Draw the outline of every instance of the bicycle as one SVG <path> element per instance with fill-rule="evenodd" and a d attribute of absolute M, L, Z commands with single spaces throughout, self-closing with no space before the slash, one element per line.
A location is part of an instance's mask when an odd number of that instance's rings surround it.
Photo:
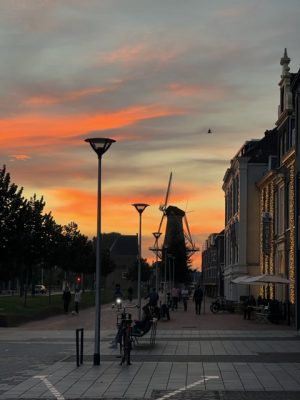
<path fill-rule="evenodd" d="M 130 357 L 131 353 L 132 343 L 132 322 L 131 313 L 126 312 L 126 308 L 134 308 L 139 307 L 136 305 L 123 305 L 123 310 L 121 314 L 117 314 L 117 326 L 118 330 L 117 334 L 116 341 L 120 346 L 120 350 L 121 360 L 120 365 L 126 362 L 128 366 L 131 365 Z M 119 311 L 119 308 L 116 309 Z"/>

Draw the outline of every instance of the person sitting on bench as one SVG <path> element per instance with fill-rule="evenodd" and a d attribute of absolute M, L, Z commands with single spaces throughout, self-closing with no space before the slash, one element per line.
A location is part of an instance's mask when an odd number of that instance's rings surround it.
<path fill-rule="evenodd" d="M 134 322 L 133 329 L 133 333 L 135 334 L 139 334 L 143 332 L 148 331 L 151 325 L 152 315 L 150 310 L 149 305 L 146 305 L 142 308 L 143 312 L 142 319 L 140 320 L 135 320 Z"/>

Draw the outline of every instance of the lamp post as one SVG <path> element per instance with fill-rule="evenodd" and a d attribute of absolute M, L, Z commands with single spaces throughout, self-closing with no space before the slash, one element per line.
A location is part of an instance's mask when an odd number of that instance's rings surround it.
<path fill-rule="evenodd" d="M 107 138 L 91 138 L 84 140 L 89 143 L 98 156 L 98 185 L 97 208 L 97 231 L 96 254 L 96 285 L 95 308 L 95 329 L 94 350 L 93 365 L 100 365 L 100 335 L 101 313 L 101 265 L 100 261 L 101 249 L 101 167 L 102 155 L 108 150 L 111 145 L 115 140 Z"/>
<path fill-rule="evenodd" d="M 155 243 L 156 253 L 156 291 L 158 294 L 158 240 L 161 235 L 161 232 L 154 232 L 152 233 L 155 239 L 156 239 Z"/>
<path fill-rule="evenodd" d="M 139 307 L 138 311 L 138 315 L 139 321 L 141 318 L 141 244 L 142 240 L 141 236 L 142 224 L 142 214 L 145 209 L 145 208 L 150 205 L 143 203 L 134 203 L 136 204 L 131 204 L 135 207 L 139 214 L 139 242 L 138 261 L 138 307 Z"/>
<path fill-rule="evenodd" d="M 171 268 L 171 261 L 172 255 L 170 254 L 167 255 L 168 259 L 168 283 L 170 287 L 169 289 L 170 293 L 172 289 L 172 283 Z"/>
<path fill-rule="evenodd" d="M 172 255 L 172 260 L 173 274 L 172 273 L 173 279 L 173 287 L 175 287 L 175 268 L 174 270 L 175 258 L 177 257 L 173 256 Z"/>
<path fill-rule="evenodd" d="M 166 291 L 167 275 L 167 259 L 168 257 L 167 252 L 168 246 L 166 243 L 164 246 L 165 253 L 164 251 L 165 260 L 163 261 L 165 261 L 164 270 L 164 295 L 165 305 L 167 302 Z"/>

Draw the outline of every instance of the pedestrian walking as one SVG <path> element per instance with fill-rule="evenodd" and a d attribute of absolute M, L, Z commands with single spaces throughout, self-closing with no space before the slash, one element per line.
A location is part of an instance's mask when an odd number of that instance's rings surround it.
<path fill-rule="evenodd" d="M 195 303 L 195 310 L 197 315 L 200 315 L 201 311 L 201 306 L 203 298 L 203 292 L 199 284 L 194 292 L 193 299 L 193 300 Z"/>
<path fill-rule="evenodd" d="M 183 302 L 184 310 L 186 313 L 187 309 L 187 305 L 189 297 L 189 292 L 186 286 L 181 290 L 181 295 Z"/>
<path fill-rule="evenodd" d="M 123 294 L 121 290 L 120 284 L 116 284 L 115 286 L 114 295 L 113 293 L 114 299 L 114 300 L 119 299 L 123 300 L 121 299 L 123 299 Z"/>
<path fill-rule="evenodd" d="M 81 293 L 79 289 L 77 289 L 79 288 L 75 289 L 74 299 L 75 309 L 75 313 L 78 314 L 79 314 L 79 304 L 81 300 Z"/>
<path fill-rule="evenodd" d="M 128 301 L 131 303 L 133 299 L 133 289 L 132 287 L 128 287 L 127 292 Z"/>
<path fill-rule="evenodd" d="M 171 291 L 172 301 L 172 312 L 173 310 L 178 308 L 178 304 L 179 296 L 178 298 L 179 293 L 177 288 L 173 287 Z"/>
<path fill-rule="evenodd" d="M 68 313 L 70 301 L 71 301 L 71 294 L 70 289 L 67 285 L 64 290 L 62 298 L 63 298 L 64 310 L 65 313 Z"/>
<path fill-rule="evenodd" d="M 144 298 L 147 299 L 149 298 L 149 303 L 148 303 L 150 308 L 155 309 L 153 308 L 157 307 L 158 302 L 159 298 L 159 297 L 158 293 L 157 293 L 155 288 L 152 288 L 152 291 Z"/>

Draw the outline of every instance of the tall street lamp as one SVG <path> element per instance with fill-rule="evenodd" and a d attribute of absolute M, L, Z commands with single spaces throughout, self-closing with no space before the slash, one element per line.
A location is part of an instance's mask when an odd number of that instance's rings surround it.
<path fill-rule="evenodd" d="M 172 273 L 173 277 L 173 287 L 175 287 L 175 268 L 174 270 L 175 258 L 177 257 L 173 256 L 172 255 L 172 260 L 173 274 Z"/>
<path fill-rule="evenodd" d="M 138 313 L 138 317 L 140 321 L 141 319 L 141 240 L 142 220 L 142 214 L 145 209 L 145 208 L 150 205 L 143 203 L 134 203 L 136 204 L 131 204 L 135 207 L 139 214 L 139 242 L 138 261 L 138 308 L 139 306 Z"/>
<path fill-rule="evenodd" d="M 161 235 L 161 232 L 154 232 L 152 233 L 155 239 L 156 239 L 155 241 L 156 257 L 156 291 L 158 294 L 158 240 Z"/>
<path fill-rule="evenodd" d="M 164 254 L 165 260 L 164 258 L 165 263 L 164 267 L 164 296 L 165 304 L 167 304 L 167 293 L 166 289 L 167 279 L 167 260 L 168 256 L 167 254 L 168 246 L 166 243 L 164 246 L 164 250 L 165 250 Z"/>
<path fill-rule="evenodd" d="M 172 255 L 170 254 L 167 255 L 168 259 L 168 282 L 169 282 L 168 284 L 170 288 L 169 289 L 170 293 L 172 289 L 172 283 L 171 268 L 171 261 Z"/>
<path fill-rule="evenodd" d="M 96 285 L 95 308 L 95 329 L 94 350 L 94 354 L 93 361 L 94 365 L 100 365 L 100 335 L 101 313 L 101 266 L 100 262 L 101 244 L 101 167 L 102 155 L 108 150 L 111 145 L 115 140 L 107 138 L 90 138 L 84 140 L 89 143 L 98 156 L 98 185 L 97 208 L 97 231 L 96 254 Z"/>

